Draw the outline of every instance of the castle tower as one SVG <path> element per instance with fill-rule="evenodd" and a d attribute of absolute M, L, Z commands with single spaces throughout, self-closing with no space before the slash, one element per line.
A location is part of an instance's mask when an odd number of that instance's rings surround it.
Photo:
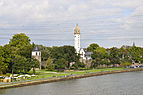
<path fill-rule="evenodd" d="M 33 58 L 37 59 L 40 63 L 40 70 L 41 68 L 41 52 L 37 46 L 32 50 L 32 58 Z"/>
<path fill-rule="evenodd" d="M 79 53 L 80 51 L 80 30 L 78 26 L 78 24 L 76 24 L 76 26 L 74 30 L 74 48 L 76 49 L 76 53 Z"/>

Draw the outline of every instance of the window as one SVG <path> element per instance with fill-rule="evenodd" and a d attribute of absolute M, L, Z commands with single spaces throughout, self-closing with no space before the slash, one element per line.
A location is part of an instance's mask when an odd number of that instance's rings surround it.
<path fill-rule="evenodd" d="M 37 51 L 36 54 L 37 56 Z"/>

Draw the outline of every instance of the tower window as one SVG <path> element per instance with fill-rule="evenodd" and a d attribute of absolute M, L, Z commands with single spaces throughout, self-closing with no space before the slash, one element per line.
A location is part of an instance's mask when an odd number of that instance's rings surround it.
<path fill-rule="evenodd" d="M 37 51 L 36 54 L 37 56 Z"/>

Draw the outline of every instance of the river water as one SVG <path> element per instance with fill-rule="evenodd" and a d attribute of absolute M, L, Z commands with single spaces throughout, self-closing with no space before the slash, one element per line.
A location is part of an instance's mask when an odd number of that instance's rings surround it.
<path fill-rule="evenodd" d="M 91 77 L 79 79 L 64 81 L 55 82 L 51 83 L 47 83 L 38 85 L 28 86 L 16 88 L 6 89 L 0 90 L 0 95 L 143 95 L 143 71 L 138 71 L 140 72 L 132 72 L 122 73 L 112 74 L 100 76 Z"/>

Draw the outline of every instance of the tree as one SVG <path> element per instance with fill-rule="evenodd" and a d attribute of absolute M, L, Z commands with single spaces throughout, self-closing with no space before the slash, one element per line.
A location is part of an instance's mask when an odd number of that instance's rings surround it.
<path fill-rule="evenodd" d="M 67 61 L 68 65 L 67 66 L 68 69 L 70 67 L 70 63 L 73 62 L 77 62 L 75 61 L 79 60 L 79 56 L 75 53 L 75 50 L 73 46 L 64 46 L 60 47 L 53 47 L 51 53 L 51 57 L 53 60 L 53 61 L 55 65 L 55 61 L 63 59 L 66 61 Z"/>
<path fill-rule="evenodd" d="M 111 65 L 112 63 L 115 68 L 115 64 L 120 64 L 120 60 L 119 53 L 120 53 L 118 49 L 115 47 L 114 47 L 110 49 L 110 58 L 109 58 L 111 63 Z"/>
<path fill-rule="evenodd" d="M 75 69 L 84 68 L 85 66 L 86 65 L 82 62 L 78 61 L 76 62 L 74 62 L 76 63 L 72 65 L 72 68 Z"/>
<path fill-rule="evenodd" d="M 31 56 L 31 52 L 33 48 L 30 42 L 30 41 L 29 37 L 24 34 L 25 33 L 21 33 L 19 34 L 15 34 L 11 40 L 10 38 L 10 41 L 8 45 L 12 48 L 14 48 L 12 47 L 16 48 L 16 51 L 15 51 L 17 55 L 19 55 L 23 56 L 27 58 L 30 58 Z"/>
<path fill-rule="evenodd" d="M 19 55 L 15 55 L 13 61 L 14 64 L 13 64 L 12 68 L 14 72 L 19 73 L 23 73 L 21 72 L 26 73 L 29 68 L 30 67 L 25 65 L 27 65 L 27 61 L 26 63 L 27 59 L 24 57 Z"/>
<path fill-rule="evenodd" d="M 63 69 L 67 69 L 66 68 L 68 65 L 68 61 L 67 61 L 63 58 L 59 59 L 57 59 L 54 64 L 55 65 L 55 69 L 58 69 L 59 71 Z"/>
<path fill-rule="evenodd" d="M 31 52 L 33 48 L 33 46 L 31 45 L 29 37 L 24 34 L 25 33 L 21 33 L 19 34 L 15 34 L 12 38 L 11 40 L 10 38 L 9 44 L 8 44 L 4 46 L 4 50 L 5 54 L 4 55 L 4 60 L 5 58 L 4 62 L 9 64 L 8 67 L 7 72 L 12 72 L 14 69 L 16 73 L 16 69 L 18 73 L 19 72 L 22 71 L 17 68 L 22 68 L 22 66 L 23 64 L 23 70 L 25 70 L 21 72 L 28 72 L 26 71 L 28 67 L 25 66 L 27 66 L 26 61 L 28 58 L 31 58 Z M 18 60 L 23 61 L 26 63 L 20 62 L 22 63 L 18 62 Z M 21 67 L 16 67 L 16 66 L 20 66 Z M 22 65 L 20 65 L 21 63 Z"/>
<path fill-rule="evenodd" d="M 49 57 L 47 61 L 46 62 L 46 69 L 50 71 L 53 71 L 54 70 L 53 61 L 50 57 Z"/>
<path fill-rule="evenodd" d="M 92 55 L 92 59 L 96 59 L 97 57 L 101 59 L 108 58 L 109 57 L 109 53 L 107 52 L 105 48 L 101 47 L 97 47 L 93 54 Z"/>
<path fill-rule="evenodd" d="M 0 76 L 2 73 L 6 73 L 6 71 L 8 68 L 8 64 L 3 61 L 5 61 L 3 48 L 4 47 L 0 46 Z"/>
<path fill-rule="evenodd" d="M 137 62 L 139 62 L 141 60 L 142 54 L 142 49 L 139 47 L 134 46 L 128 49 L 129 55 L 131 57 L 132 61 Z"/>
<path fill-rule="evenodd" d="M 90 45 L 87 49 L 87 51 L 94 52 L 97 48 L 98 46 L 99 48 L 99 45 L 95 43 L 91 44 Z"/>
<path fill-rule="evenodd" d="M 92 63 L 92 67 L 97 67 L 99 65 L 108 65 L 109 63 L 109 59 L 108 61 L 109 57 L 109 54 L 106 50 L 105 48 L 101 47 L 97 47 L 95 51 L 94 49 L 93 55 L 92 53 L 92 56 L 91 56 L 94 61 Z"/>
<path fill-rule="evenodd" d="M 34 58 L 31 58 L 28 63 L 30 64 L 31 69 L 33 69 L 33 74 L 35 74 L 36 73 L 35 68 L 39 68 L 40 64 L 38 60 Z"/>

